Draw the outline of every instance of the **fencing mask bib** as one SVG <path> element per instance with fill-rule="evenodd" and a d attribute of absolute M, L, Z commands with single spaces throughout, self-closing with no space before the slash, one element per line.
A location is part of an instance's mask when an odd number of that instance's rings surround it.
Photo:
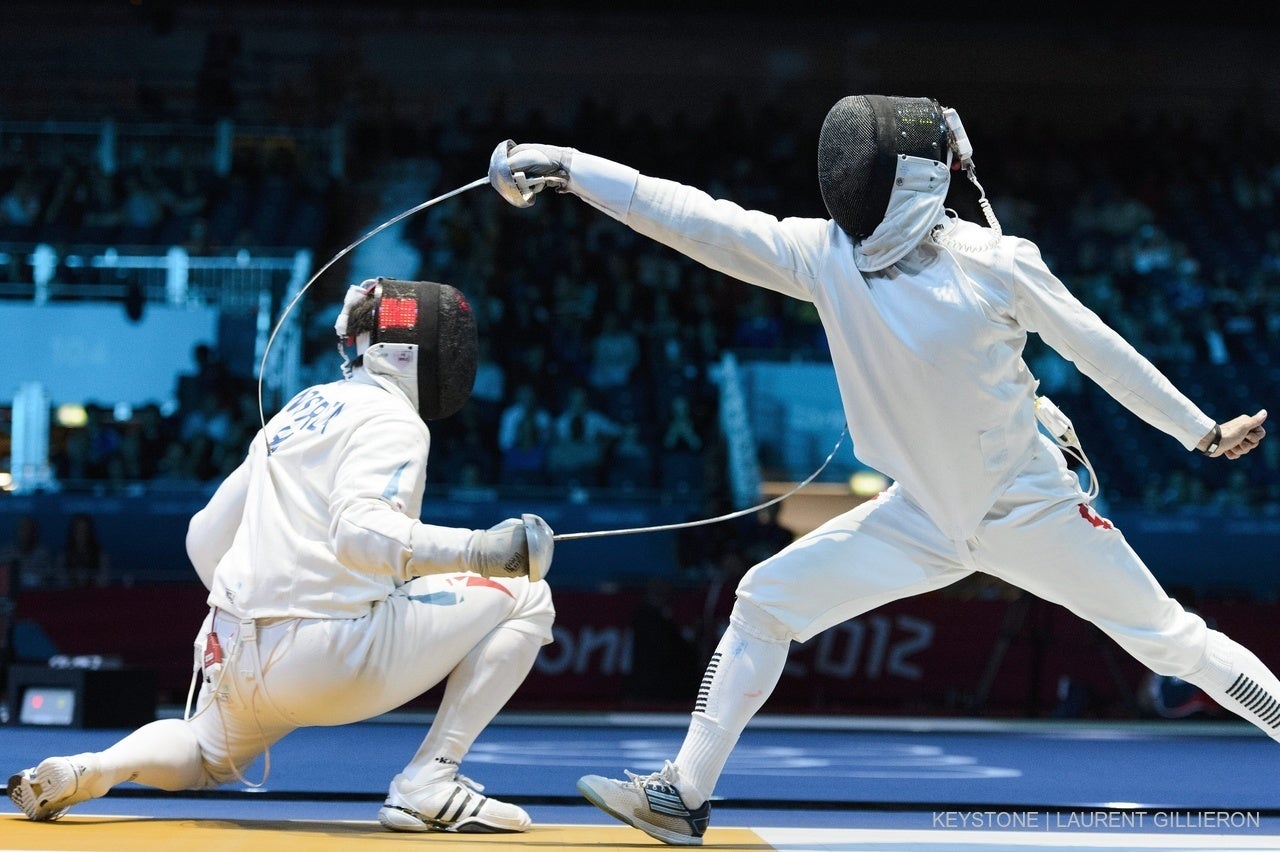
<path fill-rule="evenodd" d="M 851 237 L 860 240 L 870 235 L 885 217 L 900 154 L 945 162 L 949 151 L 947 128 L 942 109 L 933 99 L 865 95 L 844 97 L 832 107 L 824 120 L 819 139 L 818 168 L 821 194 L 831 218 Z"/>
<path fill-rule="evenodd" d="M 459 290 L 446 284 L 381 278 L 350 287 L 335 328 L 344 358 L 344 373 L 358 363 L 371 373 L 408 380 L 401 387 L 416 400 L 419 414 L 425 422 L 445 418 L 457 412 L 470 396 L 476 375 L 478 340 L 475 317 L 469 302 Z"/>

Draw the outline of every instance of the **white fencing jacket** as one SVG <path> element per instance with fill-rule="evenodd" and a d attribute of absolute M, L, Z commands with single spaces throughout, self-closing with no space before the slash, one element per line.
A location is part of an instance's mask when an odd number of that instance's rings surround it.
<path fill-rule="evenodd" d="M 845 415 L 859 460 L 890 477 L 953 540 L 967 539 L 1031 456 L 1039 439 L 1033 404 L 1037 383 L 1022 359 L 1027 332 L 1033 332 L 1136 415 L 1192 449 L 1216 422 L 1185 397 L 1146 359 L 1072 295 L 1047 268 L 1033 242 L 1007 235 L 995 241 L 993 231 L 945 215 L 932 160 L 900 164 L 886 223 L 858 245 L 831 220 L 809 218 L 778 219 L 670 181 L 640 175 L 634 168 L 574 151 L 567 190 L 638 231 L 734 278 L 815 304 L 827 334 Z M 928 235 L 940 224 L 943 240 Z"/>
<path fill-rule="evenodd" d="M 191 519 L 186 542 L 190 559 L 210 591 L 208 603 L 240 617 L 361 617 L 399 585 L 417 575 L 460 569 L 471 530 L 422 524 L 420 517 L 431 436 L 407 390 L 415 385 L 356 368 L 351 378 L 305 389 L 269 420 L 253 441 L 244 462 L 220 485 L 208 504 Z"/>

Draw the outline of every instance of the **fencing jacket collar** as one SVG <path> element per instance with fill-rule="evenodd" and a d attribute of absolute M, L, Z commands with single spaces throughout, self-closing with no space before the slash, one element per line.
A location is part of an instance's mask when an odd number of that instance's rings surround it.
<path fill-rule="evenodd" d="M 366 384 L 376 384 L 406 402 L 415 413 L 418 409 L 418 387 L 416 369 L 416 356 L 406 364 L 399 362 L 404 353 L 397 353 L 398 357 L 386 357 L 392 353 L 385 352 L 387 344 L 381 344 L 365 351 L 362 365 L 353 369 L 351 380 Z M 394 348 L 402 345 L 390 345 Z"/>
<path fill-rule="evenodd" d="M 944 205 L 950 177 L 947 165 L 930 159 L 901 155 L 898 159 L 894 182 L 885 218 L 868 237 L 855 246 L 855 265 L 861 272 L 873 272 L 887 268 L 901 259 L 920 243 L 934 227 L 946 221 Z"/>

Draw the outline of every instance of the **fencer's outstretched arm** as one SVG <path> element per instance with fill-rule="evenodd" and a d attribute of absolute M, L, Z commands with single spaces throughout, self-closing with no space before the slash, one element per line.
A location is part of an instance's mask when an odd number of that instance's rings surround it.
<path fill-rule="evenodd" d="M 641 233 L 727 275 L 810 302 L 812 286 L 832 223 L 824 219 L 795 218 L 779 219 L 764 212 L 748 210 L 726 200 L 718 200 L 701 190 L 672 181 L 641 175 L 636 169 L 573 149 L 540 144 L 522 144 L 512 147 L 507 157 L 511 170 L 541 177 L 558 177 L 557 191 L 570 193 Z"/>

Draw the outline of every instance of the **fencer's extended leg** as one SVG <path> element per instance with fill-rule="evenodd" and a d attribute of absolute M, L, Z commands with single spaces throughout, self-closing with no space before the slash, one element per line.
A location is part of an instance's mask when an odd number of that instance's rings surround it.
<path fill-rule="evenodd" d="M 13 776 L 9 782 L 9 794 L 14 803 L 32 820 L 55 820 L 73 805 L 105 795 L 113 786 L 129 781 L 169 791 L 204 788 L 212 783 L 204 765 L 196 736 L 188 723 L 179 719 L 166 719 L 145 725 L 103 751 L 48 758 L 35 767 Z"/>
<path fill-rule="evenodd" d="M 1222 633 L 1209 629 L 1203 618 L 1169 596 L 1114 524 L 1098 516 L 1083 500 L 1083 495 L 1069 496 L 1033 514 L 1018 509 L 1034 503 L 1037 493 L 1054 493 L 1066 471 L 1058 453 L 1037 457 L 1031 475 L 1024 475 L 992 511 L 993 519 L 971 543 L 986 570 L 1048 601 L 1062 605 L 1096 625 L 1136 659 L 1158 674 L 1178 677 L 1197 686 L 1225 708 L 1256 725 L 1269 736 L 1280 741 L 1280 681 L 1256 655 Z"/>

